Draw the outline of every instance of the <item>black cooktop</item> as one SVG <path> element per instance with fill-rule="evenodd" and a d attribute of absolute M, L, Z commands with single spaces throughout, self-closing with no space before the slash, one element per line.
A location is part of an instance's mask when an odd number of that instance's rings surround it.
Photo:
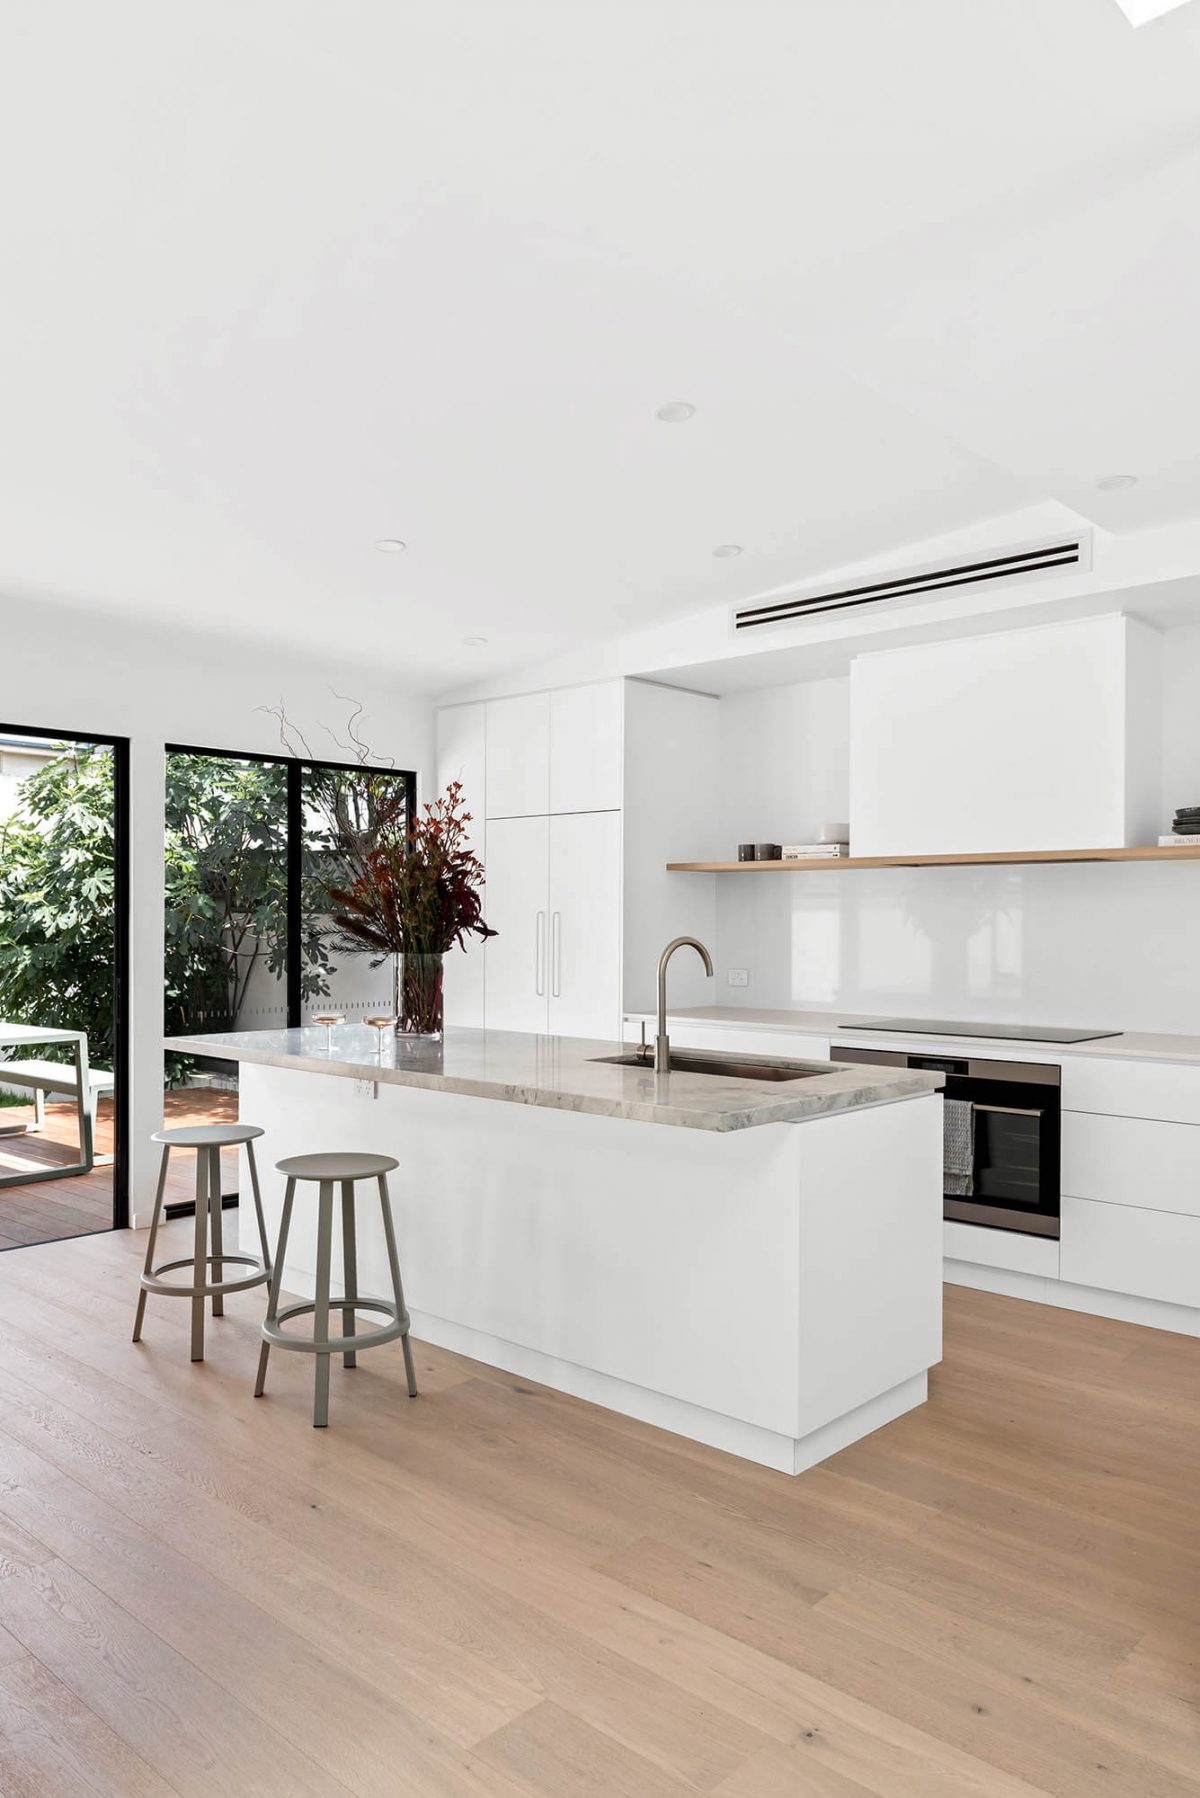
<path fill-rule="evenodd" d="M 932 1019 L 883 1018 L 847 1023 L 843 1028 L 855 1030 L 877 1030 L 906 1035 L 962 1036 L 1066 1044 L 1090 1041 L 1123 1034 L 1119 1031 L 1030 1026 L 1009 1023 L 995 1024 Z"/>

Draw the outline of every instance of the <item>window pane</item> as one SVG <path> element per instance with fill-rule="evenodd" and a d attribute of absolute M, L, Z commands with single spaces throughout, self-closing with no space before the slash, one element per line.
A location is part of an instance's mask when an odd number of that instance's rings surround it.
<path fill-rule="evenodd" d="M 166 875 L 164 1028 L 169 1036 L 222 1033 L 232 1030 L 283 1028 L 286 1024 L 287 878 L 287 797 L 285 765 L 173 751 L 167 754 L 165 840 Z M 168 1126 L 224 1121 L 237 1117 L 237 1064 L 213 1058 L 167 1054 L 164 1112 Z M 187 1202 L 194 1194 L 194 1172 L 188 1156 L 176 1153 L 171 1160 L 172 1184 L 167 1203 Z M 236 1191 L 236 1151 L 225 1151 L 224 1191 Z"/>
<path fill-rule="evenodd" d="M 351 888 L 384 833 L 402 834 L 406 827 L 410 775 L 372 769 L 339 769 L 305 766 L 302 771 L 304 834 L 303 838 L 302 1005 L 305 1022 L 315 1010 L 341 1015 L 351 1025 L 367 1016 L 387 1013 L 391 1005 L 391 971 L 378 954 L 339 931 L 333 921 L 330 890 Z"/>

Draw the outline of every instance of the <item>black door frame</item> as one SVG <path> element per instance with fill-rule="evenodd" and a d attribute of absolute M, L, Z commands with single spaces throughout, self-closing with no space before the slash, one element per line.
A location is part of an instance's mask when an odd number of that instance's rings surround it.
<path fill-rule="evenodd" d="M 91 744 L 110 748 L 113 753 L 113 842 L 114 866 L 113 912 L 114 987 L 113 998 L 114 1150 L 113 1173 L 113 1229 L 127 1229 L 129 1221 L 129 1068 L 128 1005 L 130 938 L 130 840 L 129 777 L 130 739 L 101 733 L 0 723 L 0 735 L 29 738 L 37 741 Z"/>
<path fill-rule="evenodd" d="M 291 1029 L 302 1025 L 302 963 L 299 951 L 303 922 L 302 866 L 303 854 L 303 773 L 308 769 L 390 774 L 405 782 L 406 819 L 414 818 L 417 801 L 417 784 L 415 771 L 379 767 L 374 764 L 292 756 L 285 753 L 269 754 L 173 743 L 164 744 L 165 755 L 180 754 L 283 767 L 287 770 L 285 794 L 286 868 L 287 899 L 286 903 L 285 994 L 287 1025 Z M 166 1209 L 167 1218 L 194 1216 L 195 1200 L 169 1204 Z M 222 1192 L 222 1209 L 237 1207 L 239 1194 Z"/>
<path fill-rule="evenodd" d="M 285 999 L 288 1028 L 302 1026 L 302 963 L 299 950 L 303 925 L 302 862 L 303 813 L 304 807 L 303 779 L 304 771 L 322 770 L 392 775 L 405 783 L 406 818 L 411 821 L 417 809 L 417 775 L 411 770 L 384 768 L 371 763 L 337 761 L 314 757 L 297 757 L 286 754 L 251 753 L 168 742 L 164 753 L 208 757 L 284 767 L 287 771 L 285 805 L 287 902 L 286 906 Z"/>

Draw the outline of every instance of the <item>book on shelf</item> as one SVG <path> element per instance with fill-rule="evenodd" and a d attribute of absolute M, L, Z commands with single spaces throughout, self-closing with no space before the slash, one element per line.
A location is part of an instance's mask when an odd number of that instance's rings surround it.
<path fill-rule="evenodd" d="M 826 843 L 822 844 L 783 844 L 782 860 L 835 859 L 848 857 L 850 852 L 849 843 Z"/>
<path fill-rule="evenodd" d="M 1190 846 L 1195 847 L 1200 846 L 1200 834 L 1174 834 L 1160 835 L 1157 845 L 1161 847 Z"/>

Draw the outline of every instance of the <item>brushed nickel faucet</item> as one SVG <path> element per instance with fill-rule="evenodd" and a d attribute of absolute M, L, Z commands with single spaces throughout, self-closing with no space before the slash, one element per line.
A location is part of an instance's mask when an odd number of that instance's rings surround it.
<path fill-rule="evenodd" d="M 657 997 L 657 1028 L 654 1063 L 656 1073 L 665 1073 L 670 1071 L 670 1047 L 666 1021 L 666 978 L 668 965 L 675 952 L 682 947 L 692 947 L 702 959 L 708 977 L 713 977 L 713 964 L 708 950 L 697 938 L 681 935 L 670 942 L 661 955 L 658 970 Z"/>

